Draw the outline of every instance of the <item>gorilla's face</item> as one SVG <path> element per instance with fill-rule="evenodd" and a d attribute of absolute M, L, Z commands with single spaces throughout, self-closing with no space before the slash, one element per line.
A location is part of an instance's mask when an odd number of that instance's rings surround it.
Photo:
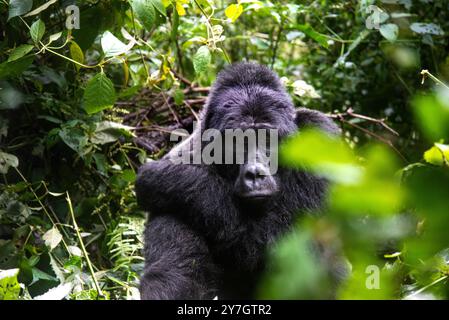
<path fill-rule="evenodd" d="M 281 139 L 297 130 L 294 121 L 294 110 L 288 96 L 265 87 L 254 86 L 250 89 L 242 90 L 242 88 L 229 88 L 225 91 L 218 94 L 210 99 L 205 121 L 205 129 L 211 128 L 219 130 L 225 138 L 224 156 L 229 158 L 230 152 L 233 160 L 232 164 L 227 163 L 216 165 L 218 172 L 232 183 L 234 187 L 234 194 L 243 202 L 253 204 L 263 203 L 275 196 L 279 189 L 280 182 L 269 161 L 273 160 L 273 156 L 277 157 L 277 148 Z M 250 143 L 246 134 L 244 140 L 240 139 L 230 140 L 226 139 L 229 129 L 234 132 L 240 131 L 244 133 L 253 132 L 257 143 Z M 236 149 L 243 152 L 243 161 L 237 161 Z M 271 129 L 276 131 L 275 138 L 272 134 Z M 260 136 L 265 137 L 263 142 L 259 141 Z M 277 141 L 272 141 L 274 137 Z M 228 142 L 232 141 L 231 146 Z"/>

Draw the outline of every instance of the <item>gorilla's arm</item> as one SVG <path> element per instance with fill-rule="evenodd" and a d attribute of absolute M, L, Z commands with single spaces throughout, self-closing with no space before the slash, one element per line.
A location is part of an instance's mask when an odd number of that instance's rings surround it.
<path fill-rule="evenodd" d="M 208 246 L 202 237 L 175 218 L 170 216 L 158 216 L 148 222 L 145 232 L 145 270 L 140 284 L 141 290 L 141 298 L 145 300 L 176 299 L 212 299 L 216 294 L 216 277 L 218 270 L 212 261 Z"/>
<path fill-rule="evenodd" d="M 150 211 L 152 215 L 171 214 L 181 218 L 187 218 L 192 221 L 198 226 L 204 228 L 204 232 L 215 232 L 212 230 L 233 230 L 232 226 L 238 214 L 233 204 L 231 185 L 223 182 L 223 178 L 207 166 L 188 164 L 175 164 L 166 158 L 148 163 L 140 168 L 136 183 L 136 194 L 139 205 L 144 209 Z"/>
<path fill-rule="evenodd" d="M 300 108 L 296 110 L 296 116 L 295 121 L 298 128 L 299 129 L 310 126 L 312 127 L 316 127 L 325 131 L 331 134 L 337 135 L 340 134 L 340 130 L 332 119 L 321 112 L 314 110 L 304 108 Z"/>

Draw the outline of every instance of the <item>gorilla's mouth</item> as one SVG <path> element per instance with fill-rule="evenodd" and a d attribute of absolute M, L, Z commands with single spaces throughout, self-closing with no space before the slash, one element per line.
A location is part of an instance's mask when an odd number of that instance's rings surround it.
<path fill-rule="evenodd" d="M 250 202 L 259 202 L 266 201 L 272 198 L 273 198 L 276 193 L 276 191 L 266 190 L 252 190 L 238 195 L 242 200 Z"/>

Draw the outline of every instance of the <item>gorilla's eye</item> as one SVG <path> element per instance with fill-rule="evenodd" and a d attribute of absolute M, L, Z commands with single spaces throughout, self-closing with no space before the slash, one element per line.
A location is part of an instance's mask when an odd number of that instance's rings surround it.
<path fill-rule="evenodd" d="M 226 109 L 230 108 L 234 106 L 233 103 L 229 102 L 226 102 L 221 106 Z"/>

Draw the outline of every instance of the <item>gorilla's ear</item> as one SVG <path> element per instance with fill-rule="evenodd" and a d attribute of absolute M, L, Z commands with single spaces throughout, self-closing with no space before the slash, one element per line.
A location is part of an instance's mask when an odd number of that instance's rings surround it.
<path fill-rule="evenodd" d="M 337 135 L 341 134 L 340 128 L 336 125 L 332 119 L 321 112 L 304 108 L 296 109 L 295 122 L 299 130 L 305 127 L 315 127 L 325 131 L 333 135 Z"/>

